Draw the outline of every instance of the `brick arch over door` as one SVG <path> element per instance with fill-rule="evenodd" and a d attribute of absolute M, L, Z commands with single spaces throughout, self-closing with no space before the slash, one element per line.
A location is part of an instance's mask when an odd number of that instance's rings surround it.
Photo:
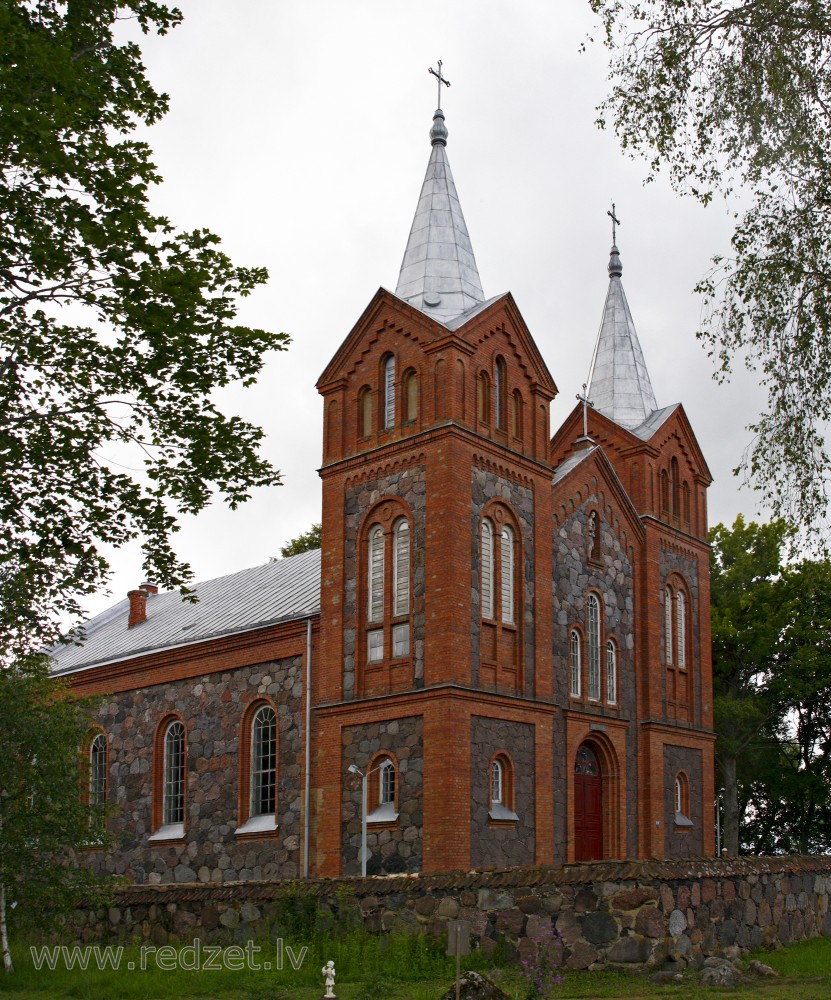
<path fill-rule="evenodd" d="M 623 856 L 621 850 L 620 805 L 621 791 L 620 772 L 617 755 L 610 741 L 597 733 L 597 738 L 585 739 L 578 747 L 573 763 L 573 788 L 572 833 L 574 849 L 574 861 L 586 861 Z"/>

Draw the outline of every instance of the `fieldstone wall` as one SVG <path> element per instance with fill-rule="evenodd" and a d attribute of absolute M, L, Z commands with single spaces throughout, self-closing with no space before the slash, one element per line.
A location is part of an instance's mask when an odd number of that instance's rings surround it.
<path fill-rule="evenodd" d="M 525 695 L 533 698 L 535 670 L 534 627 L 533 617 L 535 586 L 534 553 L 534 497 L 531 489 L 481 468 L 473 467 L 472 475 L 471 553 L 472 633 L 471 656 L 472 685 L 477 686 L 481 683 L 479 674 L 481 641 L 480 606 L 481 569 L 480 560 L 480 524 L 485 504 L 492 499 L 501 500 L 513 510 L 521 525 L 523 549 L 522 557 L 523 605 L 518 623 L 522 626 L 523 655 L 525 676 Z"/>
<path fill-rule="evenodd" d="M 529 954 L 535 937 L 553 926 L 563 936 L 565 965 L 570 968 L 661 966 L 677 969 L 702 964 L 707 956 L 737 957 L 742 951 L 831 934 L 831 857 L 768 857 L 654 862 L 605 863 L 440 875 L 282 883 L 252 882 L 221 886 L 136 886 L 116 890 L 109 908 L 79 912 L 72 930 L 83 940 L 142 938 L 158 943 L 195 937 L 223 942 L 282 935 L 301 902 L 315 901 L 337 921 L 360 921 L 373 932 L 396 930 L 445 936 L 447 920 L 460 918 L 470 923 L 472 946 L 488 953 L 499 947 L 517 958 Z"/>
<path fill-rule="evenodd" d="M 630 558 L 618 539 L 597 496 L 592 493 L 557 529 L 553 538 L 554 690 L 557 704 L 574 709 L 585 707 L 594 715 L 606 715 L 612 718 L 628 720 L 626 761 L 619 763 L 626 768 L 629 795 L 627 799 L 627 854 L 637 855 L 637 784 L 637 746 L 634 661 L 634 569 Z M 618 648 L 618 682 L 617 703 L 611 706 L 601 702 L 588 702 L 585 679 L 587 657 L 583 649 L 584 682 L 579 702 L 569 696 L 569 631 L 576 626 L 586 635 L 586 599 L 591 589 L 602 596 L 603 612 L 601 658 L 601 672 L 605 671 L 605 641 L 614 637 Z M 555 734 L 555 844 L 566 844 L 566 768 L 573 769 L 575 762 L 564 760 L 565 746 L 562 721 L 557 719 Z M 588 517 L 593 510 L 598 512 L 601 536 L 601 560 L 599 564 L 589 560 Z"/>
<path fill-rule="evenodd" d="M 419 872 L 422 861 L 423 818 L 423 720 L 421 715 L 394 720 L 347 727 L 342 728 L 344 769 L 354 763 L 363 773 L 380 751 L 388 751 L 398 764 L 397 819 L 389 823 L 367 823 L 367 844 L 370 855 L 367 864 L 367 875 Z M 343 782 L 342 818 L 343 870 L 346 875 L 360 875 L 361 815 L 361 780 L 356 776 Z M 369 801 L 368 806 L 370 813 L 375 803 Z"/>
<path fill-rule="evenodd" d="M 534 757 L 534 726 L 527 724 L 475 716 L 471 720 L 471 861 L 473 867 L 502 866 L 513 864 L 533 865 L 535 848 Z M 514 766 L 514 808 L 518 819 L 507 826 L 492 822 L 489 816 L 490 804 L 490 764 L 493 756 L 499 749 L 509 753 Z"/>
<path fill-rule="evenodd" d="M 299 872 L 302 736 L 302 659 L 297 657 L 124 692 L 101 707 L 97 718 L 108 738 L 108 787 L 117 811 L 109 820 L 110 830 L 116 835 L 118 846 L 112 853 L 95 850 L 84 851 L 81 859 L 100 873 L 122 876 L 134 882 L 217 882 L 295 877 Z M 247 704 L 259 696 L 268 696 L 276 707 L 278 719 L 278 749 L 277 834 L 259 839 L 236 840 L 239 771 L 238 748 L 241 720 Z M 153 742 L 157 724 L 174 707 L 186 726 L 186 831 L 183 843 L 148 842 L 152 829 Z"/>
<path fill-rule="evenodd" d="M 425 466 L 414 466 L 381 478 L 348 488 L 344 500 L 344 571 L 345 587 L 343 612 L 344 632 L 344 697 L 351 700 L 355 695 L 355 662 L 358 618 L 357 607 L 358 574 L 360 570 L 358 535 L 364 515 L 370 507 L 385 496 L 399 497 L 409 508 L 412 515 L 413 541 L 412 553 L 413 563 L 413 629 L 411 639 L 411 650 L 414 687 L 422 687 L 424 675 L 425 554 L 426 546 L 426 471 Z"/>

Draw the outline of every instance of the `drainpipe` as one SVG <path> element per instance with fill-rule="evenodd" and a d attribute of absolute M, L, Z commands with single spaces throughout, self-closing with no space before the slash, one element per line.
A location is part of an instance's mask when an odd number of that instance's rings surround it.
<path fill-rule="evenodd" d="M 304 800 L 304 847 L 303 876 L 305 880 L 309 878 L 310 818 L 311 780 L 310 770 L 311 764 L 311 708 L 312 686 L 312 620 L 310 616 L 307 620 L 306 664 L 306 680 L 305 684 L 306 694 L 305 717 L 305 777 Z"/>

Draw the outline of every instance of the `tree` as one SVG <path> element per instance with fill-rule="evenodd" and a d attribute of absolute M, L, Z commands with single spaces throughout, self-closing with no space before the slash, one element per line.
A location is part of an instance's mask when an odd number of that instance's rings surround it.
<path fill-rule="evenodd" d="M 5 971 L 13 971 L 8 943 L 7 908 L 12 902 L 28 902 L 31 912 L 55 911 L 94 889 L 98 882 L 89 867 L 79 867 L 70 860 L 71 852 L 89 843 L 92 835 L 98 843 L 106 843 L 106 836 L 83 797 L 84 772 L 79 773 L 79 756 L 91 726 L 91 702 L 72 696 L 67 684 L 51 677 L 44 657 L 35 657 L 0 671 L 0 937 Z"/>
<path fill-rule="evenodd" d="M 777 515 L 800 525 L 807 541 L 825 544 L 829 496 L 827 424 L 831 416 L 831 79 L 831 7 L 823 0 L 606 0 L 588 0 L 593 11 L 601 17 L 611 61 L 612 92 L 601 106 L 601 125 L 611 121 L 625 150 L 649 157 L 651 178 L 665 166 L 676 190 L 708 203 L 717 195 L 740 195 L 730 258 L 714 257 L 712 271 L 697 285 L 707 304 L 700 337 L 717 360 L 721 377 L 726 379 L 736 358 L 760 373 L 767 392 L 767 409 L 749 429 L 754 433 L 740 468 Z"/>
<path fill-rule="evenodd" d="M 779 721 L 781 706 L 768 690 L 780 625 L 779 612 L 781 601 L 779 582 L 782 571 L 782 551 L 790 532 L 782 521 L 764 525 L 748 523 L 739 515 L 730 530 L 720 523 L 710 531 L 714 712 L 714 723 L 717 734 L 716 754 L 723 790 L 724 814 L 724 841 L 730 855 L 739 854 L 740 826 L 746 805 L 743 794 L 762 754 L 772 745 L 763 737 L 772 720 Z"/>
<path fill-rule="evenodd" d="M 322 527 L 321 523 L 314 523 L 307 532 L 303 533 L 291 540 L 284 546 L 280 550 L 281 556 L 285 558 L 292 556 L 321 547 L 321 533 Z"/>
<path fill-rule="evenodd" d="M 179 514 L 201 511 L 217 492 L 234 508 L 256 487 L 279 483 L 279 475 L 258 453 L 263 430 L 219 410 L 211 394 L 232 382 L 254 383 L 267 350 L 283 350 L 287 336 L 234 324 L 238 301 L 267 279 L 264 268 L 236 267 L 218 247 L 218 237 L 203 229 L 183 233 L 150 209 L 149 190 L 160 182 L 147 146 L 132 135 L 139 125 L 152 125 L 166 112 L 168 99 L 148 82 L 136 43 L 114 41 L 115 22 L 131 16 L 143 31 L 164 34 L 180 22 L 181 12 L 155 0 L 10 0 L 0 6 L 0 510 L 0 657 L 8 660 L 54 642 L 66 617 L 78 619 L 80 598 L 104 582 L 109 568 L 100 547 L 142 538 L 145 574 L 164 587 L 180 586 L 190 578 L 190 568 L 176 556 L 171 541 Z"/>

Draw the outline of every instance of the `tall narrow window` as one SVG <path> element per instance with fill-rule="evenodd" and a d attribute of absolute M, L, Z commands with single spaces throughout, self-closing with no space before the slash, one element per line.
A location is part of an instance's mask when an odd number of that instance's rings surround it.
<path fill-rule="evenodd" d="M 512 394 L 510 398 L 510 417 L 509 422 L 511 435 L 518 439 L 522 439 L 522 401 L 520 392 L 517 388 Z"/>
<path fill-rule="evenodd" d="M 491 806 L 501 804 L 503 804 L 503 766 L 499 759 L 494 759 L 491 768 Z"/>
<path fill-rule="evenodd" d="M 665 642 L 665 657 L 667 667 L 673 664 L 673 595 L 671 587 L 666 587 L 664 597 L 664 620 Z"/>
<path fill-rule="evenodd" d="M 684 482 L 682 488 L 682 517 L 685 524 L 689 525 L 691 520 L 690 513 L 690 490 L 688 482 Z"/>
<path fill-rule="evenodd" d="M 107 743 L 106 736 L 102 733 L 97 733 L 91 741 L 89 751 L 89 807 L 90 811 L 89 824 L 91 830 L 102 830 L 104 826 L 104 809 L 106 802 Z"/>
<path fill-rule="evenodd" d="M 510 526 L 506 525 L 502 527 L 501 538 L 501 588 L 502 610 L 502 621 L 509 624 L 514 624 L 515 619 L 514 614 L 514 534 Z"/>
<path fill-rule="evenodd" d="M 672 457 L 670 465 L 671 509 L 672 513 L 676 518 L 680 516 L 680 498 L 679 465 L 676 457 Z"/>
<path fill-rule="evenodd" d="M 661 513 L 665 515 L 669 515 L 669 482 L 668 475 L 665 469 L 662 469 L 660 473 L 660 495 Z"/>
<path fill-rule="evenodd" d="M 612 639 L 607 641 L 606 654 L 606 672 L 607 702 L 610 704 L 616 704 L 617 698 L 617 653 L 615 643 Z"/>
<path fill-rule="evenodd" d="M 370 531 L 369 546 L 368 573 L 368 621 L 379 621 L 383 619 L 384 609 L 384 540 L 383 531 L 379 524 Z"/>
<path fill-rule="evenodd" d="M 493 593 L 494 585 L 493 530 L 491 522 L 487 519 L 483 519 L 481 529 L 481 612 L 483 618 L 494 618 L 494 606 Z"/>
<path fill-rule="evenodd" d="M 250 816 L 274 815 L 276 807 L 277 734 L 276 715 L 272 707 L 264 704 L 257 712 L 254 718 L 252 729 L 251 772 L 251 793 Z"/>
<path fill-rule="evenodd" d="M 181 721 L 175 720 L 168 725 L 164 738 L 163 803 L 162 817 L 164 826 L 184 823 L 185 774 L 185 730 Z"/>
<path fill-rule="evenodd" d="M 477 414 L 479 422 L 490 423 L 490 381 L 486 372 L 481 372 L 477 380 Z"/>
<path fill-rule="evenodd" d="M 372 432 L 372 395 L 369 388 L 365 387 L 361 392 L 359 398 L 359 437 L 368 437 Z"/>
<path fill-rule="evenodd" d="M 405 394 L 406 416 L 407 422 L 412 422 L 417 419 L 418 407 L 418 386 L 416 372 L 410 371 L 405 378 Z"/>
<path fill-rule="evenodd" d="M 395 358 L 391 354 L 386 360 L 384 366 L 384 427 L 389 428 L 393 427 L 395 423 Z"/>
<path fill-rule="evenodd" d="M 575 697 L 579 697 L 581 690 L 581 666 L 580 635 L 576 629 L 572 629 L 570 633 L 569 642 L 570 682 L 570 694 Z"/>
<path fill-rule="evenodd" d="M 394 585 L 394 615 L 399 616 L 408 614 L 410 603 L 410 534 L 409 525 L 406 519 L 401 518 L 394 527 L 393 569 Z"/>
<path fill-rule="evenodd" d="M 587 640 L 588 654 L 588 695 L 591 700 L 600 700 L 600 606 L 598 597 L 594 594 L 589 594 L 588 601 Z"/>
<path fill-rule="evenodd" d="M 679 590 L 676 596 L 676 630 L 677 652 L 677 667 L 682 670 L 686 669 L 686 609 L 685 596 L 683 591 Z"/>
<path fill-rule="evenodd" d="M 503 358 L 497 357 L 495 365 L 495 424 L 498 429 L 505 430 L 506 420 L 506 366 Z"/>
<path fill-rule="evenodd" d="M 380 765 L 379 778 L 379 805 L 391 804 L 395 804 L 395 783 L 396 777 L 395 766 L 391 760 L 387 759 Z"/>

